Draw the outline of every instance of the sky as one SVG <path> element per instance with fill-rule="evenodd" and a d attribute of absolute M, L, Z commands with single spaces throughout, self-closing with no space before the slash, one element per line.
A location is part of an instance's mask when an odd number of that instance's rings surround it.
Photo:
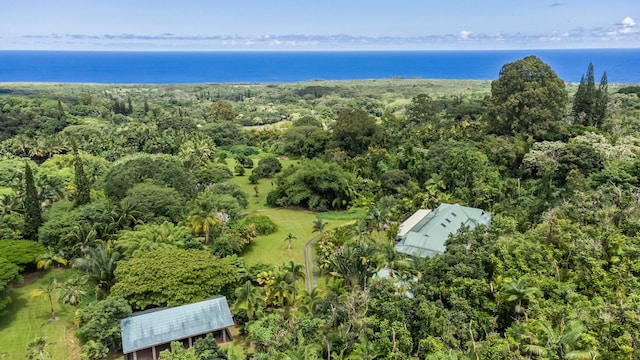
<path fill-rule="evenodd" d="M 447 50 L 597 48 L 640 48 L 640 0 L 570 0 L 564 1 L 526 0 L 313 0 L 198 0 L 0 0 L 0 50 L 52 50 L 209 51 L 281 50 L 292 51 L 323 50 Z"/>

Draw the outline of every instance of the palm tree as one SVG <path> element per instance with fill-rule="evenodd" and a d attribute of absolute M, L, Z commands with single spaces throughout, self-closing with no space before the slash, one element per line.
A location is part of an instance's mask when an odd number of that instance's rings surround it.
<path fill-rule="evenodd" d="M 571 321 L 565 324 L 563 319 L 560 324 L 559 328 L 554 328 L 548 321 L 536 321 L 532 328 L 535 333 L 528 335 L 531 343 L 524 346 L 524 349 L 531 354 L 547 358 L 553 357 L 563 359 L 581 359 L 588 360 L 598 358 L 598 352 L 594 350 L 579 350 L 574 348 L 577 344 L 581 334 L 585 330 L 585 326 L 579 321 Z"/>
<path fill-rule="evenodd" d="M 297 237 L 296 237 L 291 233 L 290 232 L 284 240 L 288 245 L 288 250 L 292 249 L 291 248 L 291 245 L 293 240 L 297 240 Z"/>
<path fill-rule="evenodd" d="M 295 282 L 301 279 L 305 279 L 305 270 L 303 265 L 297 264 L 294 261 L 290 260 L 290 261 L 284 264 L 281 268 L 291 279 L 292 282 Z"/>
<path fill-rule="evenodd" d="M 101 293 L 108 294 L 115 281 L 114 273 L 117 261 L 120 259 L 120 253 L 114 249 L 112 245 L 108 244 L 107 245 L 99 244 L 97 247 L 88 247 L 86 257 L 75 259 L 73 266 L 78 269 L 86 273 L 88 280 L 96 282 L 96 297 Z"/>
<path fill-rule="evenodd" d="M 205 244 L 209 244 L 210 233 L 212 229 L 221 225 L 223 221 L 219 218 L 217 209 L 211 197 L 207 196 L 205 197 L 201 197 L 197 199 L 194 207 L 187 219 L 195 233 L 200 233 L 205 235 Z"/>
<path fill-rule="evenodd" d="M 83 286 L 86 282 L 86 280 L 78 277 L 74 277 L 65 281 L 61 288 L 61 292 L 59 300 L 64 304 L 75 306 L 79 304 L 81 297 L 87 293 L 83 290 Z"/>
<path fill-rule="evenodd" d="M 377 268 L 376 257 L 376 247 L 369 242 L 365 241 L 360 241 L 356 243 L 348 243 L 342 246 L 329 257 L 328 262 L 328 269 L 330 274 L 343 279 L 346 285 L 352 286 L 358 283 L 364 290 L 366 287 L 366 280 L 374 274 Z"/>
<path fill-rule="evenodd" d="M 517 280 L 513 280 L 503 284 L 502 299 L 508 303 L 515 303 L 514 311 L 518 314 L 524 313 L 526 321 L 528 321 L 528 317 L 523 305 L 531 301 L 539 290 L 536 287 L 528 286 L 528 278 L 524 276 Z M 517 319 L 519 321 L 519 314 Z"/>
<path fill-rule="evenodd" d="M 29 295 L 30 298 L 41 297 L 47 297 L 50 305 L 51 315 L 51 319 L 55 319 L 55 311 L 53 305 L 53 298 L 54 292 L 58 290 L 58 285 L 57 281 L 54 277 L 47 285 L 46 287 L 41 287 L 30 292 Z"/>
<path fill-rule="evenodd" d="M 115 219 L 121 228 L 132 228 L 136 225 L 142 222 L 141 219 L 144 214 L 138 210 L 135 204 L 125 199 L 121 201 L 119 206 L 116 210 L 116 214 L 117 218 Z"/>
<path fill-rule="evenodd" d="M 294 284 L 299 280 L 305 279 L 305 268 L 303 265 L 297 264 L 293 261 L 289 261 L 289 262 L 280 267 L 280 271 L 284 272 L 284 279 L 289 283 L 293 285 L 292 291 L 292 295 L 294 299 L 293 303 L 297 297 L 297 288 Z"/>
<path fill-rule="evenodd" d="M 21 202 L 18 197 L 12 194 L 5 194 L 0 196 L 0 215 L 5 215 L 17 213 L 22 213 L 24 210 Z"/>
<path fill-rule="evenodd" d="M 277 306 L 285 306 L 287 309 L 295 304 L 297 290 L 295 283 L 291 282 L 286 273 L 282 272 L 277 272 L 272 283 L 269 284 L 267 288 L 267 302 L 268 302 Z"/>
<path fill-rule="evenodd" d="M 316 217 L 316 218 L 313 222 L 313 231 L 311 232 L 320 232 L 321 237 L 325 236 L 324 235 L 324 230 L 328 222 L 323 221 L 320 217 Z"/>
<path fill-rule="evenodd" d="M 384 228 L 388 219 L 389 213 L 388 209 L 375 206 L 371 206 L 368 210 L 368 213 L 366 217 L 367 223 L 374 228 L 375 228 L 377 236 L 377 241 L 379 241 L 380 233 Z"/>
<path fill-rule="evenodd" d="M 63 256 L 62 250 L 57 252 L 50 245 L 47 249 L 47 252 L 39 256 L 37 264 L 37 269 L 42 269 L 47 270 L 55 264 L 66 266 L 68 262 Z M 55 273 L 54 271 L 53 276 L 55 280 Z"/>
<path fill-rule="evenodd" d="M 30 342 L 27 347 L 27 353 L 26 358 L 29 360 L 41 360 L 50 359 L 51 355 L 46 349 L 46 347 L 53 344 L 48 341 L 46 337 L 37 337 Z"/>
<path fill-rule="evenodd" d="M 382 245 L 380 253 L 381 258 L 379 262 L 389 269 L 389 275 L 392 277 L 409 275 L 409 269 L 411 268 L 411 264 L 409 260 L 407 260 L 406 256 L 397 252 L 395 248 L 392 244 L 386 243 Z"/>
<path fill-rule="evenodd" d="M 74 248 L 79 248 L 83 256 L 86 254 L 87 247 L 94 245 L 97 238 L 97 233 L 95 229 L 88 223 L 82 223 L 73 227 L 71 232 L 68 236 L 69 240 L 73 241 L 75 243 Z"/>
<path fill-rule="evenodd" d="M 249 281 L 247 281 L 240 287 L 235 290 L 236 300 L 233 307 L 237 310 L 245 310 L 248 319 L 253 320 L 255 315 L 259 314 L 264 305 L 264 296 L 260 287 L 255 286 Z"/>
<path fill-rule="evenodd" d="M 57 252 L 49 245 L 47 253 L 40 255 L 38 258 L 37 268 L 40 269 L 48 270 L 52 265 L 57 264 L 61 264 L 64 266 L 66 266 L 68 262 L 63 256 L 62 250 Z"/>
<path fill-rule="evenodd" d="M 313 316 L 317 314 L 320 301 L 323 299 L 323 292 L 319 288 L 315 287 L 309 291 L 303 290 L 302 294 L 300 299 L 303 305 L 298 308 L 302 313 L 309 314 Z"/>
<path fill-rule="evenodd" d="M 192 170 L 203 166 L 212 160 L 215 155 L 215 145 L 211 138 L 200 133 L 196 133 L 190 137 L 189 140 L 183 143 L 180 148 L 179 153 L 180 158 L 184 159 L 186 167 Z"/>

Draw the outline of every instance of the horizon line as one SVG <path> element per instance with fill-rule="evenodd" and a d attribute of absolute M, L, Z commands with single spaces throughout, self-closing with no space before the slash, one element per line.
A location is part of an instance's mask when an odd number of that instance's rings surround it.
<path fill-rule="evenodd" d="M 452 52 L 507 51 L 562 51 L 585 50 L 640 50 L 640 46 L 636 47 L 568 47 L 564 48 L 560 47 L 502 48 L 450 49 L 396 49 L 392 48 L 382 49 L 347 49 L 339 48 L 317 49 L 0 49 L 0 52 L 101 52 L 158 53 L 236 53 L 282 52 L 284 53 L 309 52 Z"/>

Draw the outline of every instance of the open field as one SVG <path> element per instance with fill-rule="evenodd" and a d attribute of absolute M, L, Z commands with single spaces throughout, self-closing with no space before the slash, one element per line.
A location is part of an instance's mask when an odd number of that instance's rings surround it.
<path fill-rule="evenodd" d="M 46 337 L 52 345 L 47 347 L 54 360 L 79 359 L 80 349 L 79 341 L 75 338 L 73 322 L 75 308 L 60 304 L 57 300 L 57 292 L 54 297 L 54 308 L 56 317 L 60 317 L 55 321 L 50 321 L 51 315 L 49 302 L 46 297 L 29 298 L 29 293 L 47 285 L 52 279 L 54 272 L 59 283 L 74 275 L 75 271 L 67 269 L 63 270 L 53 270 L 46 273 L 34 273 L 25 275 L 25 282 L 12 288 L 10 292 L 12 299 L 11 305 L 6 309 L 6 313 L 0 319 L 0 358 L 13 359 L 24 359 L 28 343 L 37 337 Z"/>
<path fill-rule="evenodd" d="M 305 243 L 318 234 L 312 232 L 313 222 L 318 216 L 327 222 L 327 228 L 331 228 L 359 218 L 364 217 L 364 212 L 359 210 L 343 212 L 330 212 L 318 213 L 299 208 L 272 208 L 265 205 L 267 194 L 276 187 L 271 179 L 261 179 L 257 185 L 259 194 L 256 198 L 255 185 L 249 183 L 248 176 L 252 170 L 248 170 L 243 176 L 235 176 L 231 181 L 239 185 L 249 196 L 249 204 L 244 214 L 259 214 L 268 216 L 280 227 L 276 233 L 265 236 L 259 236 L 242 254 L 248 265 L 260 263 L 279 265 L 291 260 L 303 265 L 303 251 Z M 297 239 L 292 241 L 290 250 L 284 240 L 290 232 Z M 296 164 L 298 160 L 281 160 L 283 168 Z M 253 160 L 257 166 L 257 158 Z"/>

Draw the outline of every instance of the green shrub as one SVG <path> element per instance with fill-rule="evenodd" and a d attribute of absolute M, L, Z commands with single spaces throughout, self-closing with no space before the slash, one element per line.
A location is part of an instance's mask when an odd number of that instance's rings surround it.
<path fill-rule="evenodd" d="M 234 154 L 239 155 L 249 156 L 259 154 L 259 150 L 256 148 L 251 146 L 245 145 L 234 145 L 230 147 L 229 146 L 228 151 Z"/>
<path fill-rule="evenodd" d="M 278 225 L 271 220 L 268 216 L 264 215 L 251 215 L 241 220 L 241 224 L 245 226 L 254 225 L 255 229 L 257 235 L 268 235 L 274 233 L 278 231 Z"/>
<path fill-rule="evenodd" d="M 36 258 L 46 252 L 46 248 L 38 242 L 27 240 L 0 240 L 0 256 L 19 267 L 22 272 L 27 265 L 36 263 Z"/>
<path fill-rule="evenodd" d="M 261 178 L 270 178 L 282 170 L 282 166 L 280 162 L 276 157 L 270 157 L 260 160 L 257 167 L 253 170 L 252 174 L 253 174 Z"/>

